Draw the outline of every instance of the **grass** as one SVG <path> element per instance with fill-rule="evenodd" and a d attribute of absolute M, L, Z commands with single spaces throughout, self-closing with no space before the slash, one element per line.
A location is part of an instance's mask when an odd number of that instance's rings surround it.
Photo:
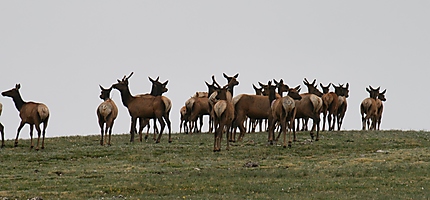
<path fill-rule="evenodd" d="M 13 141 L 9 140 L 6 147 L 0 150 L 0 197 L 6 197 L 10 199 L 26 199 L 39 196 L 45 199 L 288 199 L 430 199 L 430 133 L 422 131 L 392 131 L 363 132 L 359 131 L 331 132 L 322 132 L 321 141 L 311 142 L 307 133 L 299 133 L 297 142 L 289 149 L 278 145 L 267 146 L 267 133 L 257 133 L 247 134 L 243 142 L 232 144 L 230 151 L 226 151 L 224 140 L 221 153 L 213 153 L 213 134 L 173 134 L 173 143 L 167 143 L 167 137 L 163 136 L 161 143 L 143 142 L 128 143 L 129 134 L 113 135 L 113 146 L 99 146 L 99 136 L 79 136 L 48 138 L 46 142 L 46 149 L 37 152 L 29 149 L 29 140 L 21 140 L 17 148 L 12 147 Z"/>

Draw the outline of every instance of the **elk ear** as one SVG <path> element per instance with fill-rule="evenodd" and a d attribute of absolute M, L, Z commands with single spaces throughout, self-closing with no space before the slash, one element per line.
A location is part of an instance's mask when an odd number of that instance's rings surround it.
<path fill-rule="evenodd" d="M 156 81 L 154 80 L 150 77 L 148 75 L 148 80 L 149 78 L 150 82 L 154 83 Z"/>
<path fill-rule="evenodd" d="M 258 82 L 261 87 L 265 87 L 263 86 L 265 85 L 260 82 Z"/>
<path fill-rule="evenodd" d="M 252 85 L 254 89 L 254 90 L 258 90 L 258 89 L 253 83 Z"/>
<path fill-rule="evenodd" d="M 274 78 L 273 81 L 276 86 L 277 84 L 278 86 L 279 82 L 277 82 Z"/>
<path fill-rule="evenodd" d="M 309 85 L 309 83 L 307 79 L 305 77 L 303 82 L 305 85 Z"/>
<path fill-rule="evenodd" d="M 315 85 L 316 81 L 316 79 L 314 79 L 314 82 L 313 80 L 312 85 Z"/>
<path fill-rule="evenodd" d="M 346 84 L 346 89 L 350 88 L 349 87 L 349 83 Z"/>
<path fill-rule="evenodd" d="M 167 80 L 163 83 L 161 84 L 165 86 L 168 84 L 168 80 Z"/>
<path fill-rule="evenodd" d="M 323 84 L 321 83 L 320 82 L 320 87 L 323 88 L 324 88 Z"/>
<path fill-rule="evenodd" d="M 293 89 L 297 89 L 295 90 L 300 91 L 301 87 L 300 89 L 300 85 L 297 86 Z"/>
<path fill-rule="evenodd" d="M 205 83 L 208 87 L 211 86 L 210 84 L 205 81 Z"/>
<path fill-rule="evenodd" d="M 372 91 L 368 88 L 366 88 L 366 91 L 370 93 Z"/>
<path fill-rule="evenodd" d="M 121 82 L 118 78 L 117 81 L 119 84 Z"/>
<path fill-rule="evenodd" d="M 229 78 L 224 72 L 223 75 L 225 78 Z"/>
<path fill-rule="evenodd" d="M 101 90 L 105 90 L 100 84 L 99 86 Z"/>
<path fill-rule="evenodd" d="M 17 85 L 16 83 L 15 89 L 19 90 L 21 86 L 19 83 Z"/>
<path fill-rule="evenodd" d="M 386 89 L 384 91 L 379 94 L 381 94 L 385 95 Z"/>
<path fill-rule="evenodd" d="M 238 78 L 239 74 L 238 72 L 235 76 L 234 74 L 234 78 Z"/>
<path fill-rule="evenodd" d="M 369 87 L 371 90 L 375 90 L 370 84 Z"/>
<path fill-rule="evenodd" d="M 135 72 L 131 72 L 130 74 L 126 79 L 128 80 L 134 73 Z"/>

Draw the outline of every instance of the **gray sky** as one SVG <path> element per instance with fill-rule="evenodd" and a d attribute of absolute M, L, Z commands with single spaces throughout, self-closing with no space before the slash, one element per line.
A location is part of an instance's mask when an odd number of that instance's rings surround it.
<path fill-rule="evenodd" d="M 173 101 L 171 116 L 173 131 L 179 131 L 179 109 L 194 92 L 207 90 L 205 83 L 214 74 L 221 85 L 226 83 L 221 73 L 232 75 L 238 72 L 240 84 L 234 94 L 253 93 L 252 84 L 282 78 L 290 86 L 300 85 L 306 91 L 302 81 L 305 76 L 310 80 L 315 78 L 324 84 L 350 82 L 350 96 L 343 128 L 348 130 L 361 129 L 360 102 L 369 95 L 364 89 L 369 85 L 387 90 L 384 114 L 381 129 L 429 130 L 428 116 L 430 96 L 424 87 L 430 71 L 430 1 L 260 1 L 80 1 L 56 1 L 0 1 L 0 65 L 1 69 L 0 90 L 5 91 L 21 82 L 21 94 L 24 100 L 44 103 L 50 108 L 51 116 L 46 137 L 58 136 L 99 134 L 99 129 L 95 112 L 100 103 L 98 83 L 107 87 L 134 70 L 130 83 L 131 94 L 148 93 L 151 85 L 147 77 L 160 77 L 161 81 L 169 80 L 167 97 Z M 3 111 L 0 121 L 5 125 L 6 139 L 14 138 L 20 121 L 18 113 L 11 99 L 0 97 Z M 119 114 L 113 130 L 114 134 L 129 132 L 130 118 L 126 108 L 122 105 L 118 91 L 114 90 L 111 94 L 119 109 Z M 20 134 L 20 138 L 29 138 L 27 124 Z"/>

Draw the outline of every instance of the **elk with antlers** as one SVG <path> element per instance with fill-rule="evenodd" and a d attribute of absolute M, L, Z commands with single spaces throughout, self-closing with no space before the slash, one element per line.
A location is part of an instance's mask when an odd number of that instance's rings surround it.
<path fill-rule="evenodd" d="M 3 96 L 11 97 L 14 102 L 16 107 L 19 112 L 19 114 L 21 121 L 17 131 L 15 142 L 15 148 L 18 144 L 18 140 L 20 131 L 25 124 L 29 124 L 30 128 L 31 148 L 33 148 L 33 130 L 35 126 L 38 133 L 37 147 L 34 149 L 39 150 L 39 141 L 42 134 L 42 144 L 41 148 L 44 149 L 44 142 L 46 130 L 48 124 L 49 114 L 49 109 L 45 104 L 41 103 L 29 102 L 25 102 L 22 98 L 19 91 L 20 87 L 20 84 L 16 84 L 15 88 L 13 88 L 7 91 L 2 92 Z M 43 130 L 40 129 L 40 124 L 43 123 Z"/>
<path fill-rule="evenodd" d="M 146 95 L 132 96 L 128 86 L 129 82 L 129 78 L 133 75 L 133 71 L 128 77 L 124 76 L 122 80 L 116 80 L 119 82 L 111 86 L 120 91 L 123 105 L 127 108 L 131 117 L 131 124 L 130 133 L 131 135 L 130 142 L 134 142 L 134 135 L 137 133 L 136 128 L 136 123 L 138 119 L 142 121 L 153 118 L 156 118 L 160 124 L 160 133 L 155 143 L 159 143 L 166 124 L 163 119 L 166 112 L 166 108 L 165 104 L 160 96 Z M 143 132 L 139 131 L 140 139 L 142 142 L 142 133 Z M 171 132 L 169 132 L 169 144 L 171 141 Z"/>
<path fill-rule="evenodd" d="M 321 97 L 323 101 L 322 111 L 323 115 L 323 124 L 322 131 L 325 131 L 325 127 L 327 116 L 328 114 L 328 130 L 330 131 L 334 130 L 338 107 L 338 97 L 336 93 L 334 92 L 329 92 L 329 89 L 332 84 L 333 83 L 329 83 L 329 85 L 325 86 L 324 87 L 322 83 L 320 83 L 320 85 L 323 91 L 323 96 Z"/>
<path fill-rule="evenodd" d="M 111 145 L 111 139 L 112 129 L 114 124 L 114 120 L 115 120 L 118 114 L 118 109 L 115 103 L 110 97 L 110 93 L 112 89 L 112 86 L 108 89 L 103 88 L 100 84 L 99 86 L 101 90 L 101 92 L 100 99 L 105 100 L 98 107 L 96 112 L 98 119 L 99 124 L 101 131 L 101 136 L 100 145 L 103 145 L 102 146 L 107 143 L 106 142 L 107 135 L 109 132 L 109 138 L 107 144 L 107 145 Z M 104 129 L 105 124 L 106 124 L 106 128 Z"/>

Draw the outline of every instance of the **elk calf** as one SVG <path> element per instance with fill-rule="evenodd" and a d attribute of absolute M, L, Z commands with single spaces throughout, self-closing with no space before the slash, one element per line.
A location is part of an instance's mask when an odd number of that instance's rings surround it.
<path fill-rule="evenodd" d="M 108 89 L 103 88 L 100 84 L 101 93 L 100 98 L 100 99 L 105 100 L 98 107 L 96 113 L 98 118 L 98 122 L 101 130 L 101 136 L 100 145 L 105 145 L 106 143 L 107 134 L 109 133 L 109 138 L 107 144 L 111 146 L 111 139 L 112 129 L 114 124 L 114 120 L 115 120 L 118 114 L 118 109 L 115 103 L 111 98 L 110 100 L 110 93 L 112 89 L 112 86 Z M 105 123 L 106 125 L 105 129 L 104 130 Z"/>
<path fill-rule="evenodd" d="M 17 131 L 15 142 L 15 147 L 19 146 L 18 145 L 18 140 L 20 131 L 25 124 L 29 124 L 30 128 L 31 148 L 33 148 L 33 130 L 35 125 L 38 134 L 38 138 L 37 143 L 36 150 L 39 150 L 39 142 L 42 133 L 42 144 L 41 148 L 44 149 L 44 142 L 46 129 L 48 124 L 49 114 L 49 109 L 45 104 L 41 103 L 29 102 L 25 102 L 22 98 L 19 91 L 20 87 L 20 84 L 16 84 L 15 88 L 13 88 L 7 91 L 2 92 L 3 96 L 11 97 L 14 102 L 16 107 L 19 112 L 19 114 L 21 121 Z M 43 130 L 40 129 L 40 124 L 44 123 Z"/>

